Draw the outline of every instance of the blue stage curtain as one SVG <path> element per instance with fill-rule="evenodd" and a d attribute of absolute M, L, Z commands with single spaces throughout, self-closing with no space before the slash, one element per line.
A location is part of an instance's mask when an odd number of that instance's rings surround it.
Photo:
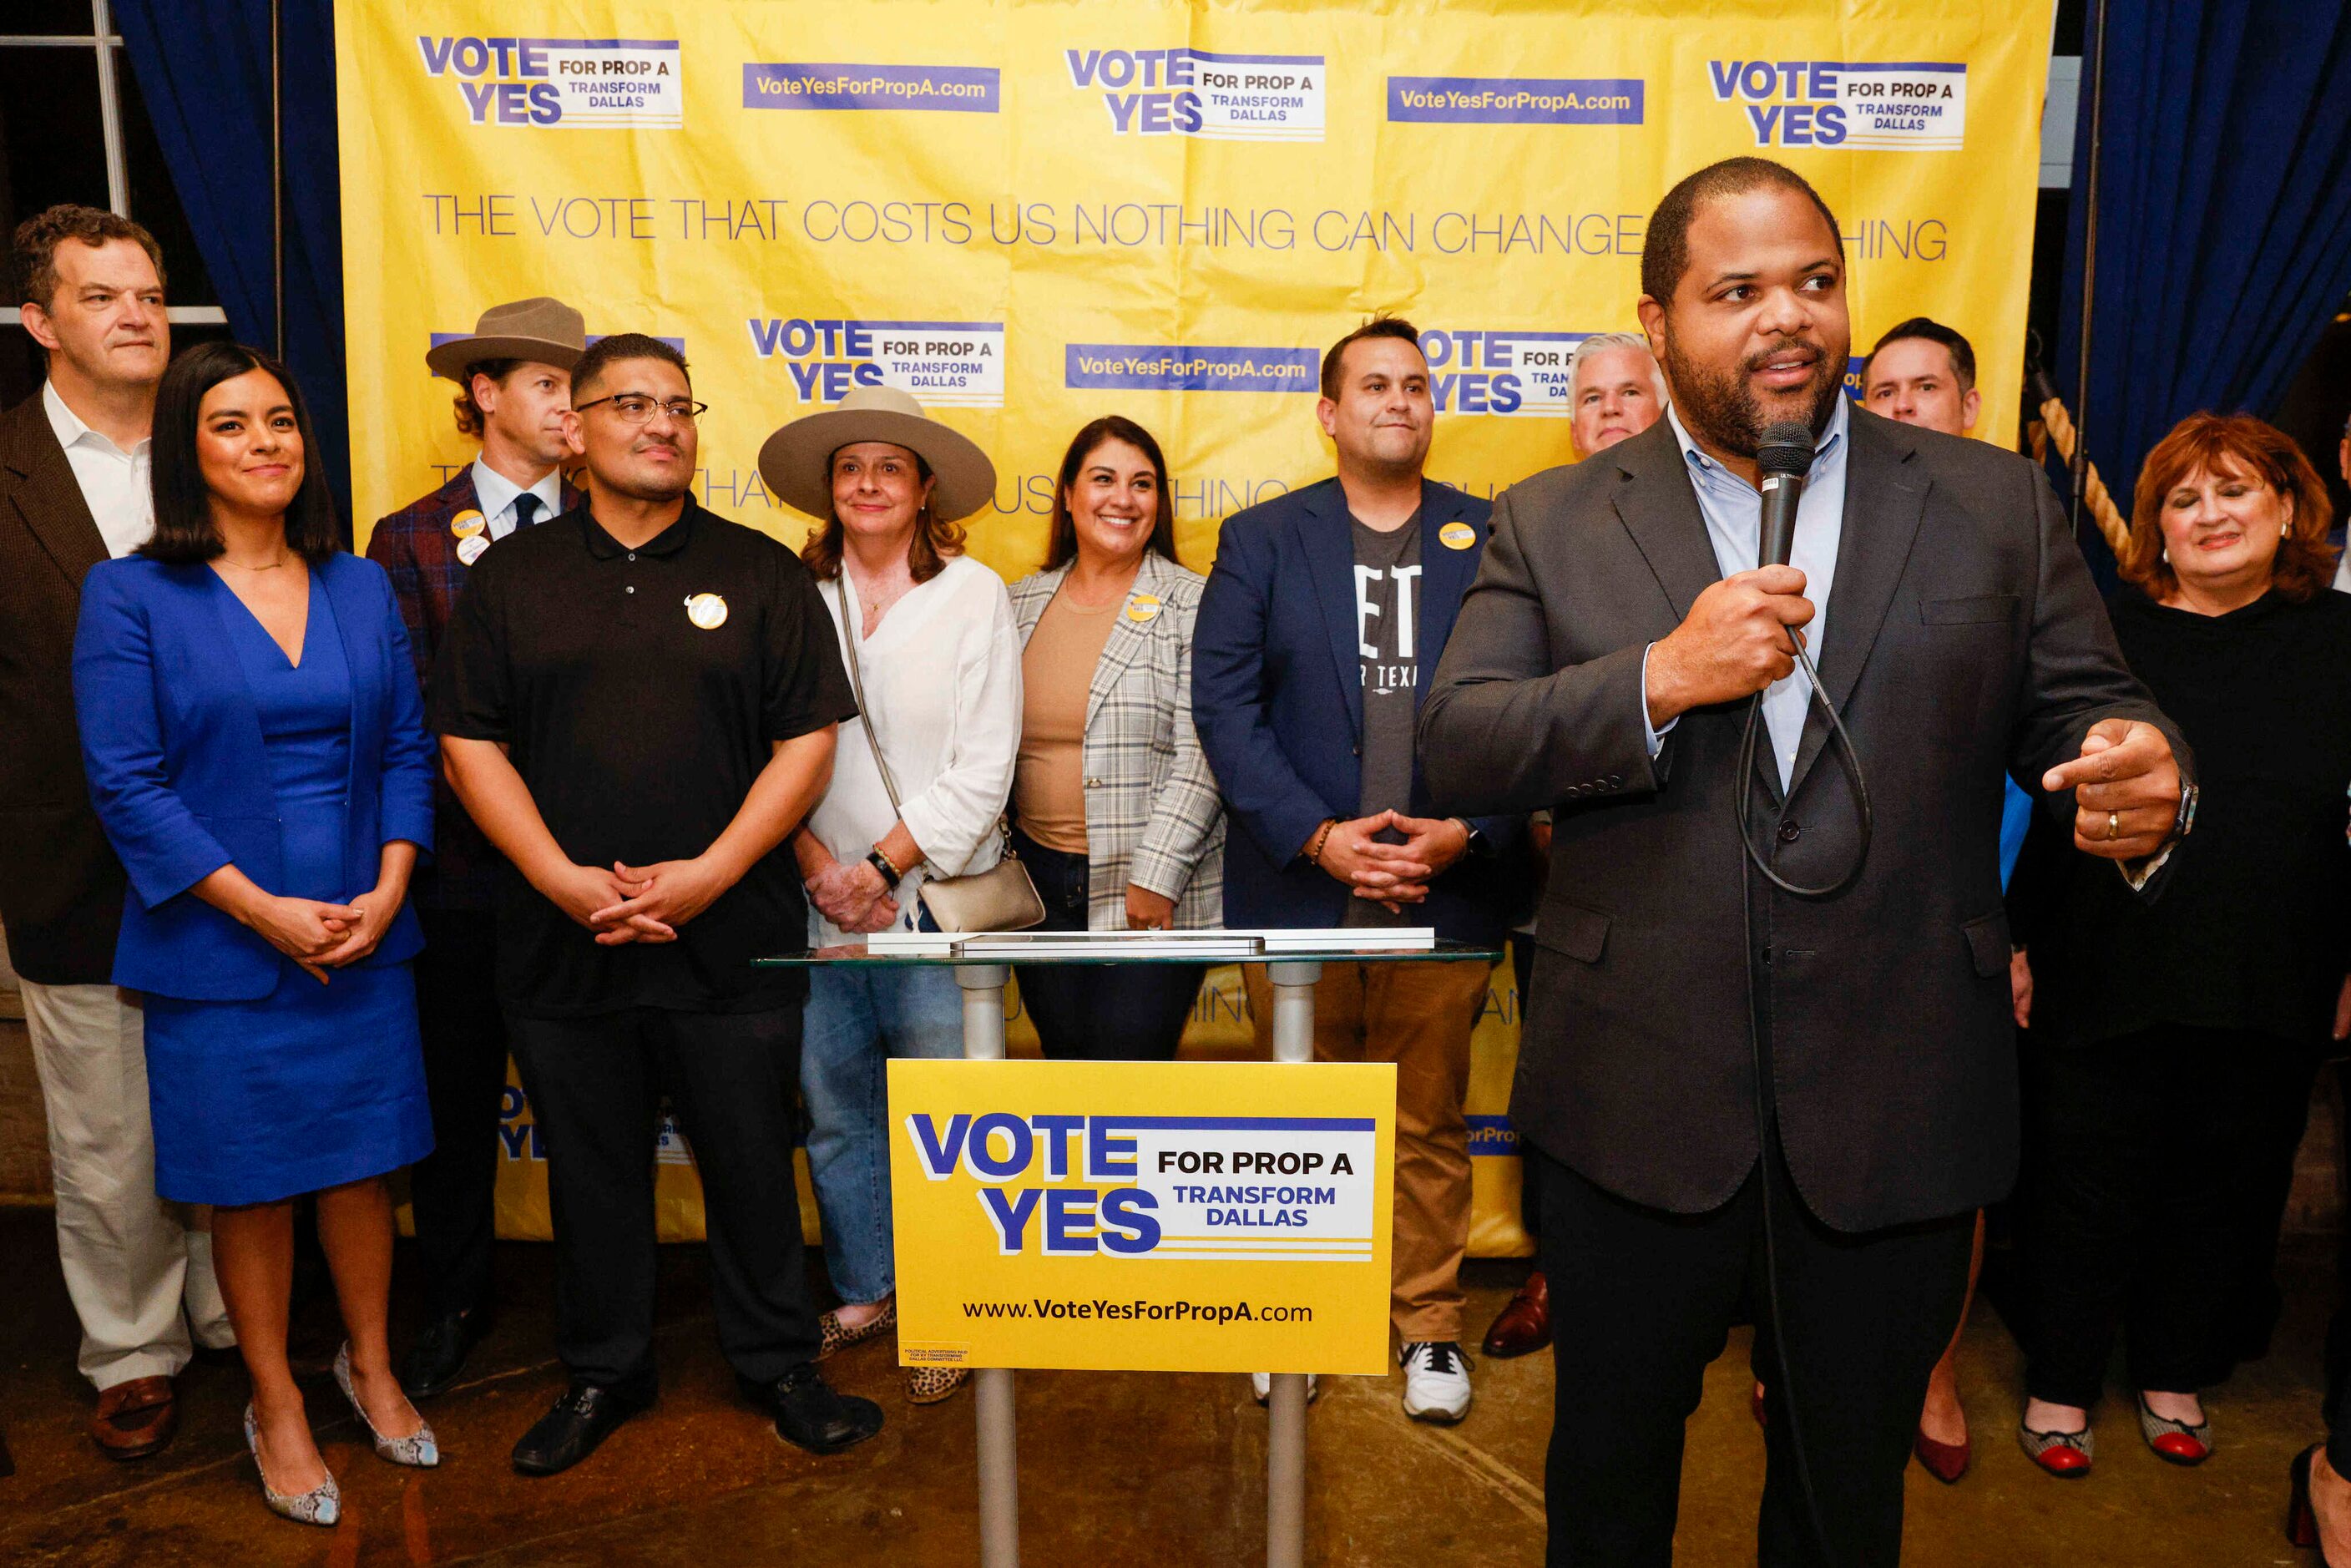
<path fill-rule="evenodd" d="M 2351 289 L 2351 9 L 2337 0 L 2292 5 L 2267 0 L 2110 0 L 2104 70 L 2103 147 L 2085 434 L 2091 455 L 2126 516 L 2144 455 L 2180 419 L 2199 409 L 2271 414 L 2329 315 Z M 2095 11 L 2085 46 L 2082 109 L 2076 130 L 2061 340 L 2051 373 L 2079 409 L 2080 329 Z"/>
<path fill-rule="evenodd" d="M 277 337 L 273 293 L 269 0 L 115 0 L 114 16 L 174 186 L 232 329 L 238 340 L 266 350 Z M 331 0 L 280 0 L 281 103 L 284 130 L 286 359 L 308 401 L 338 508 L 348 527 L 350 492 Z"/>

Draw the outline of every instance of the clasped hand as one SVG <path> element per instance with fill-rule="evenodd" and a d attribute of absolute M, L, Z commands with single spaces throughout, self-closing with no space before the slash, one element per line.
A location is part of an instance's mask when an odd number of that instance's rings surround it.
<path fill-rule="evenodd" d="M 869 934 L 889 929 L 896 921 L 900 908 L 877 869 L 866 861 L 846 862 L 832 860 L 804 883 L 811 901 L 825 918 L 844 933 Z"/>
<path fill-rule="evenodd" d="M 611 947 L 634 943 L 665 943 L 676 940 L 676 929 L 707 909 L 731 884 L 731 879 L 704 856 L 635 868 L 616 861 L 610 869 L 575 865 L 568 867 L 541 891 L 577 924 L 593 932 L 596 944 Z"/>
<path fill-rule="evenodd" d="M 400 896 L 379 887 L 342 904 L 266 894 L 248 912 L 248 923 L 257 934 L 322 984 L 328 983 L 328 970 L 349 966 L 371 955 L 380 944 L 402 902 Z"/>
<path fill-rule="evenodd" d="M 1393 913 L 1426 900 L 1429 883 L 1460 859 L 1468 847 L 1468 832 L 1458 820 L 1414 818 L 1390 810 L 1372 816 L 1333 823 L 1322 841 L 1318 862 L 1326 873 L 1351 889 L 1353 896 L 1376 902 Z M 1391 828 L 1405 836 L 1402 843 L 1381 842 L 1375 836 Z"/>

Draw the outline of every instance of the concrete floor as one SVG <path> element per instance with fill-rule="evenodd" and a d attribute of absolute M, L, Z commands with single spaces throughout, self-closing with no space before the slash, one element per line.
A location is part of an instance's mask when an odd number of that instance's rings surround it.
<path fill-rule="evenodd" d="M 663 1401 L 573 1472 L 536 1482 L 511 1474 L 506 1451 L 563 1385 L 547 1349 L 551 1301 L 543 1249 L 510 1244 L 499 1260 L 508 1306 L 465 1385 L 428 1407 L 446 1458 L 437 1472 L 402 1471 L 374 1459 L 323 1375 L 307 1384 L 323 1450 L 344 1488 L 345 1518 L 333 1532 L 294 1526 L 266 1514 L 237 1430 L 245 1382 L 236 1365 L 200 1362 L 184 1378 L 183 1433 L 165 1456 L 129 1467 L 104 1460 L 81 1434 L 88 1392 L 71 1369 L 77 1334 L 59 1276 L 47 1210 L 0 1208 L 0 1414 L 19 1472 L 0 1484 L 0 1563 L 36 1564 L 508 1563 L 513 1564 L 967 1564 L 977 1560 L 972 1407 L 967 1396 L 925 1410 L 905 1406 L 887 1345 L 862 1346 L 833 1363 L 840 1385 L 882 1401 L 890 1423 L 878 1439 L 831 1460 L 788 1448 L 737 1397 L 712 1336 L 699 1248 L 665 1249 L 660 1306 Z M 2318 1397 L 2320 1332 L 2331 1292 L 2323 1249 L 2288 1258 L 2294 1301 L 2273 1354 L 2210 1397 L 2220 1452 L 2195 1472 L 2161 1466 L 2139 1442 L 2128 1407 L 2111 1400 L 2097 1414 L 2098 1470 L 2084 1483 L 2060 1484 L 2032 1469 L 2013 1443 L 2019 1358 L 1995 1312 L 1979 1310 L 1963 1356 L 1963 1390 L 1978 1432 L 1977 1469 L 1953 1489 L 1910 1469 L 1907 1561 L 1914 1568 L 2309 1563 L 2280 1533 L 2287 1460 L 2311 1436 Z M 1265 1422 L 1238 1377 L 1028 1374 L 1019 1379 L 1025 1559 L 1032 1564 L 1226 1565 L 1261 1560 Z M 1335 1565 L 1539 1563 L 1542 1536 L 1541 1459 L 1551 1411 L 1549 1361 L 1479 1364 L 1477 1406 L 1468 1424 L 1449 1431 L 1407 1424 L 1396 1410 L 1397 1380 L 1331 1379 L 1310 1417 L 1310 1563 Z M 1748 1415 L 1744 1332 L 1708 1374 L 1705 1404 L 1691 1423 L 1677 1554 L 1681 1564 L 1750 1563 L 1762 1446 Z M 1519 1279 L 1522 1264 L 1471 1265 L 1472 1321 L 1481 1326 Z M 338 1334 L 329 1303 L 319 1301 L 298 1323 L 298 1348 L 325 1364 Z"/>

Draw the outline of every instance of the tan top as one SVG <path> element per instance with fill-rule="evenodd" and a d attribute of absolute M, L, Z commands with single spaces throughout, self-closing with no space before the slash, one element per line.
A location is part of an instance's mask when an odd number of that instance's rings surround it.
<path fill-rule="evenodd" d="M 1056 593 L 1029 637 L 1023 656 L 1023 721 L 1013 789 L 1014 816 L 1021 830 L 1040 846 L 1071 854 L 1086 854 L 1088 847 L 1082 750 L 1091 683 L 1123 601 L 1116 599 L 1098 609 L 1078 606 L 1065 591 Z"/>

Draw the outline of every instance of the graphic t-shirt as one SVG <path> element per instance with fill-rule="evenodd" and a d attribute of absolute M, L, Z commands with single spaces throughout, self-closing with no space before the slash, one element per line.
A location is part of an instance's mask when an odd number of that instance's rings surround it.
<path fill-rule="evenodd" d="M 1418 624 L 1422 581 L 1420 515 L 1416 512 L 1402 527 L 1384 533 L 1351 517 L 1354 563 L 1353 567 L 1364 720 L 1357 815 L 1368 816 L 1388 809 L 1408 813 L 1412 807 L 1417 690 L 1420 674 Z M 1393 925 L 1415 923 L 1416 915 L 1395 915 L 1372 901 L 1351 898 L 1343 925 Z M 1402 836 L 1390 831 L 1381 837 L 1400 842 Z"/>

